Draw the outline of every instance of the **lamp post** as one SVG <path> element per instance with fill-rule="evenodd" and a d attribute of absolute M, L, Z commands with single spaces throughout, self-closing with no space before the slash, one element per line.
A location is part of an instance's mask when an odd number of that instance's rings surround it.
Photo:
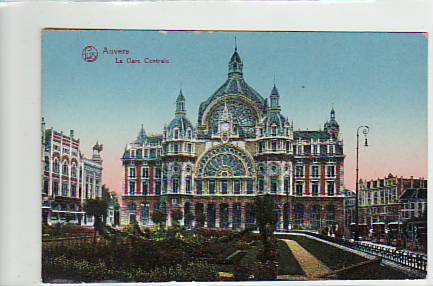
<path fill-rule="evenodd" d="M 369 132 L 369 126 L 363 125 L 358 127 L 356 135 L 357 142 L 356 149 L 356 189 L 355 220 L 356 224 L 355 235 L 355 240 L 359 240 L 359 135 L 361 129 L 363 134 L 365 138 L 364 145 L 366 147 L 368 146 L 367 135 Z"/>

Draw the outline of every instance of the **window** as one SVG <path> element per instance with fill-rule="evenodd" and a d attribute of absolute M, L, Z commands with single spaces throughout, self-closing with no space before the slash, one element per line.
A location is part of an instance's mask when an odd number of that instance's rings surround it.
<path fill-rule="evenodd" d="M 67 176 L 68 174 L 68 167 L 67 162 L 63 162 L 62 167 L 62 175 L 63 175 Z"/>
<path fill-rule="evenodd" d="M 317 145 L 313 145 L 313 152 L 311 152 L 315 155 L 319 154 L 318 153 L 318 146 Z"/>
<path fill-rule="evenodd" d="M 315 165 L 313 165 L 312 168 L 312 177 L 317 178 L 319 177 L 319 166 Z"/>
<path fill-rule="evenodd" d="M 71 172 L 71 174 L 72 178 L 76 178 L 77 176 L 77 169 L 75 165 L 72 165 Z"/>
<path fill-rule="evenodd" d="M 187 132 L 187 138 L 190 139 L 192 138 L 192 131 L 189 129 Z"/>
<path fill-rule="evenodd" d="M 135 182 L 130 182 L 129 185 L 129 193 L 132 195 L 136 194 L 135 193 Z"/>
<path fill-rule="evenodd" d="M 222 180 L 221 183 L 221 193 L 223 194 L 227 194 L 227 180 Z"/>
<path fill-rule="evenodd" d="M 174 131 L 174 139 L 179 139 L 179 131 L 180 130 L 176 129 Z"/>
<path fill-rule="evenodd" d="M 189 143 L 187 145 L 187 151 L 190 153 L 192 153 L 192 145 L 193 144 Z"/>
<path fill-rule="evenodd" d="M 155 171 L 155 178 L 157 179 L 161 178 L 161 169 L 160 168 L 156 168 Z"/>
<path fill-rule="evenodd" d="M 149 185 L 147 180 L 143 180 L 145 181 L 142 181 L 142 192 L 144 195 L 148 195 L 149 191 Z"/>
<path fill-rule="evenodd" d="M 199 180 L 197 182 L 197 194 L 202 194 L 202 182 L 203 181 Z"/>
<path fill-rule="evenodd" d="M 284 192 L 287 194 L 289 194 L 290 190 L 290 179 L 286 177 L 285 179 L 284 177 Z"/>
<path fill-rule="evenodd" d="M 275 152 L 277 151 L 277 142 L 276 141 L 272 141 L 272 151 Z"/>
<path fill-rule="evenodd" d="M 179 153 L 179 145 L 180 144 L 176 143 L 174 145 L 174 152 L 175 154 Z"/>
<path fill-rule="evenodd" d="M 74 184 L 72 185 L 71 186 L 71 197 L 76 197 L 77 194 L 76 189 L 76 185 Z"/>
<path fill-rule="evenodd" d="M 319 183 L 317 182 L 313 182 L 312 185 L 312 195 L 314 196 L 318 196 L 319 194 Z"/>
<path fill-rule="evenodd" d="M 44 180 L 43 191 L 44 194 L 48 194 L 49 185 L 49 181 L 48 180 Z"/>
<path fill-rule="evenodd" d="M 44 170 L 48 172 L 49 170 L 49 158 L 50 157 L 46 156 L 44 162 Z"/>
<path fill-rule="evenodd" d="M 252 194 L 254 191 L 253 186 L 253 182 L 252 180 L 248 180 L 247 183 L 247 194 Z"/>
<path fill-rule="evenodd" d="M 263 178 L 259 178 L 258 181 L 258 191 L 259 193 L 263 193 L 264 191 L 264 180 Z"/>
<path fill-rule="evenodd" d="M 134 178 L 135 176 L 135 168 L 134 167 L 130 167 L 129 170 L 129 177 Z"/>
<path fill-rule="evenodd" d="M 329 166 L 327 166 L 327 173 L 328 177 L 335 177 L 335 166 L 333 165 Z"/>
<path fill-rule="evenodd" d="M 327 188 L 328 196 L 334 196 L 335 194 L 335 185 L 334 181 L 328 181 L 327 184 Z"/>
<path fill-rule="evenodd" d="M 271 181 L 271 193 L 275 193 L 277 192 L 278 184 L 277 178 L 272 178 Z"/>
<path fill-rule="evenodd" d="M 160 181 L 156 181 L 155 184 L 155 195 L 159 196 L 160 194 L 161 196 L 161 183 Z"/>
<path fill-rule="evenodd" d="M 234 183 L 234 194 L 240 194 L 241 188 L 241 181 L 237 180 L 235 180 Z"/>
<path fill-rule="evenodd" d="M 68 194 L 68 182 L 64 181 L 62 184 L 62 196 L 65 196 L 65 198 Z"/>
<path fill-rule="evenodd" d="M 296 185 L 296 195 L 298 196 L 302 196 L 303 194 L 303 184 L 301 182 L 297 182 Z"/>
<path fill-rule="evenodd" d="M 143 167 L 142 170 L 142 177 L 147 178 L 149 178 L 149 168 L 147 167 Z"/>
<path fill-rule="evenodd" d="M 172 185 L 173 183 L 172 188 L 173 188 L 172 191 L 174 193 L 178 193 L 179 191 L 179 180 L 178 178 L 174 178 L 172 181 Z"/>
<path fill-rule="evenodd" d="M 54 181 L 53 184 L 53 192 L 56 197 L 59 193 L 59 183 L 58 181 Z"/>
<path fill-rule="evenodd" d="M 297 149 L 297 155 L 302 155 L 302 150 L 303 146 L 301 145 L 299 145 Z"/>
<path fill-rule="evenodd" d="M 295 177 L 303 177 L 304 175 L 304 167 L 300 165 L 299 165 L 295 167 Z"/>
<path fill-rule="evenodd" d="M 276 136 L 277 134 L 277 130 L 276 126 L 273 126 L 272 129 L 272 136 Z"/>
<path fill-rule="evenodd" d="M 209 183 L 209 193 L 211 194 L 215 194 L 215 182 L 214 180 L 210 180 Z"/>
<path fill-rule="evenodd" d="M 185 181 L 186 185 L 186 193 L 190 194 L 191 192 L 191 178 L 186 178 L 186 183 Z"/>
<path fill-rule="evenodd" d="M 329 153 L 330 155 L 334 155 L 335 153 L 335 146 L 333 145 L 329 145 Z"/>

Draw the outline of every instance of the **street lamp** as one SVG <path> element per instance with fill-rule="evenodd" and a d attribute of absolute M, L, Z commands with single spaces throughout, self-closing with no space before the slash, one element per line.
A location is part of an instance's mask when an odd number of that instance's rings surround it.
<path fill-rule="evenodd" d="M 359 240 L 359 134 L 362 129 L 362 135 L 363 133 L 365 139 L 364 142 L 364 147 L 368 147 L 367 135 L 369 132 L 369 126 L 363 125 L 358 127 L 356 135 L 357 142 L 356 149 L 356 199 L 355 220 L 356 224 L 355 235 L 355 240 Z"/>

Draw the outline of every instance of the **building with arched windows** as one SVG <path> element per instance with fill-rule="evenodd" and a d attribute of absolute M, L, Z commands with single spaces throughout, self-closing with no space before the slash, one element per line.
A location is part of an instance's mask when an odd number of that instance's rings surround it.
<path fill-rule="evenodd" d="M 74 136 L 74 132 L 72 129 L 68 135 L 57 131 L 52 128 L 46 129 L 44 120 L 42 117 L 42 148 L 41 152 L 42 202 L 42 221 L 49 224 L 69 222 L 70 223 L 84 224 L 93 225 L 93 216 L 86 216 L 83 210 L 83 205 L 86 199 L 101 197 L 102 193 L 102 160 L 100 153 L 103 148 L 102 144 L 96 143 L 93 147 L 93 153 L 91 158 L 87 158 L 80 152 L 80 140 Z"/>
<path fill-rule="evenodd" d="M 181 90 L 177 98 L 174 118 L 164 127 L 161 135 L 147 135 L 142 125 L 136 140 L 126 145 L 121 161 L 123 166 L 121 224 L 137 222 L 144 226 L 154 226 L 150 215 L 157 210 L 166 214 L 166 225 L 172 225 L 171 211 L 179 208 L 185 215 L 180 223 L 189 227 L 194 226 L 241 229 L 255 222 L 252 206 L 255 196 L 270 194 L 277 201 L 278 229 L 313 228 L 318 229 L 335 224 L 344 225 L 344 191 L 343 171 L 344 161 L 343 146 L 334 109 L 330 113 L 330 117 L 324 124 L 323 130 L 309 131 L 295 131 L 293 122 L 281 113 L 280 94 L 275 84 L 270 90 L 269 98 L 264 98 L 245 81 L 242 61 L 236 48 L 229 62 L 228 79 L 208 98 L 199 105 L 198 122 L 194 125 L 188 119 L 186 109 L 186 98 Z"/>

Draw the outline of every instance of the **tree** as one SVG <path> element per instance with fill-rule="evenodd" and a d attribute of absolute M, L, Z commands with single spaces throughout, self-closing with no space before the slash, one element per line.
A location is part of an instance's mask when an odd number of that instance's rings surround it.
<path fill-rule="evenodd" d="M 194 219 L 195 218 L 193 213 L 191 211 L 187 211 L 189 212 L 186 212 L 184 216 L 185 224 L 189 227 L 190 227 Z"/>
<path fill-rule="evenodd" d="M 173 224 L 176 226 L 178 226 L 180 222 L 183 218 L 183 212 L 179 209 L 174 209 L 171 213 L 171 217 L 173 221 Z"/>
<path fill-rule="evenodd" d="M 161 210 L 157 209 L 156 209 L 152 212 L 151 217 L 151 218 L 154 223 L 158 224 L 161 229 L 163 223 L 165 223 L 166 219 L 166 213 Z"/>
<path fill-rule="evenodd" d="M 107 217 L 107 213 L 108 205 L 107 201 L 103 199 L 98 198 L 96 199 L 87 199 L 84 205 L 84 210 L 86 214 L 94 217 L 94 241 L 96 241 L 96 232 L 102 229 L 103 223 Z"/>
<path fill-rule="evenodd" d="M 277 219 L 276 206 L 273 198 L 269 195 L 265 195 L 256 197 L 253 207 L 253 211 L 256 219 L 256 224 L 259 229 L 260 234 L 263 245 L 263 256 L 265 261 L 270 255 L 270 244 L 269 240 L 273 233 Z"/>
<path fill-rule="evenodd" d="M 203 227 L 205 223 L 206 219 L 206 216 L 204 212 L 202 211 L 198 213 L 196 218 L 197 224 L 201 227 Z"/>

